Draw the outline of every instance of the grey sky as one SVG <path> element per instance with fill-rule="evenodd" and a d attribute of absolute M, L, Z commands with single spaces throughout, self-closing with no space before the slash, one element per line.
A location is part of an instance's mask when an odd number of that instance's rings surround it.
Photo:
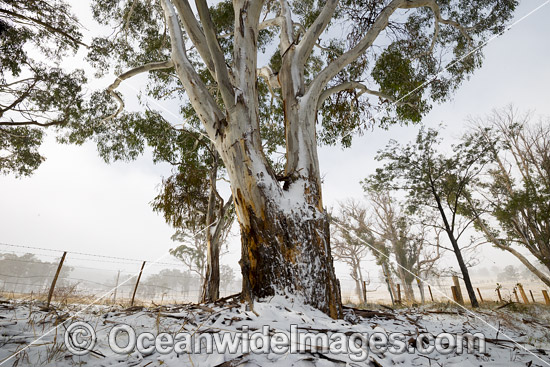
<path fill-rule="evenodd" d="M 161 177 L 170 175 L 169 165 L 153 165 L 149 153 L 130 164 L 121 162 L 107 165 L 98 157 L 94 145 L 90 143 L 80 147 L 57 145 L 50 136 L 40 150 L 47 159 L 31 178 L 16 179 L 12 176 L 0 176 L 0 242 L 145 259 L 157 259 L 175 245 L 170 239 L 173 231 L 161 218 L 152 212 L 149 203 L 156 193 L 156 187 Z M 462 86 L 451 102 L 436 107 L 425 119 L 427 126 L 436 126 L 443 121 L 448 127 L 443 135 L 456 138 L 464 130 L 464 121 L 468 115 L 481 115 L 489 113 L 491 109 L 512 102 L 521 110 L 531 109 L 540 114 L 550 114 L 548 87 L 550 83 L 550 43 L 547 38 L 550 33 L 550 4 L 490 43 L 485 50 L 484 67 Z M 377 150 L 383 147 L 390 138 L 406 142 L 414 137 L 419 128 L 394 126 L 387 131 L 376 130 L 354 140 L 353 148 L 344 150 L 336 147 L 321 148 L 319 156 L 324 179 L 324 205 L 331 206 L 348 197 L 362 198 L 362 192 L 359 181 L 373 171 L 376 165 L 373 158 Z M 481 266 L 516 264 L 512 256 L 487 248 L 482 251 L 484 259 Z M 223 261 L 236 268 L 240 249 L 237 236 L 230 244 L 231 253 Z M 522 1 L 516 15 L 518 19 L 543 2 L 534 0 Z M 82 20 L 86 25 L 86 15 L 81 14 Z M 340 267 L 339 274 L 347 272 Z M 0 245 L 0 251 L 7 249 Z"/>

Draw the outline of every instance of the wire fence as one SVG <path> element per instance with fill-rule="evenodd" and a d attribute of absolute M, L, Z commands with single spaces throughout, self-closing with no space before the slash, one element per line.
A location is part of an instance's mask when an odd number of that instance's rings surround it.
<path fill-rule="evenodd" d="M 197 302 L 200 297 L 203 280 L 198 272 L 193 272 L 182 261 L 158 261 L 126 258 L 79 252 L 67 251 L 52 295 L 53 301 L 71 303 L 86 302 L 103 296 L 101 303 L 129 304 L 135 293 L 135 304 L 159 304 Z M 51 288 L 64 251 L 28 246 L 0 243 L 0 294 L 10 297 L 30 297 L 34 299 L 46 299 Z M 347 274 L 342 272 L 336 272 L 340 281 L 343 301 L 347 303 L 359 303 L 366 293 L 367 302 L 388 304 L 399 299 L 410 302 L 421 302 L 421 289 L 415 281 L 412 285 L 414 300 L 407 299 L 404 285 L 394 278 L 393 292 L 384 278 L 371 277 L 365 281 L 365 289 Z M 499 282 L 500 286 L 498 292 L 496 279 L 472 279 L 478 297 L 485 302 L 502 300 L 511 301 L 524 301 L 516 286 L 519 281 Z M 454 284 L 450 277 L 429 278 L 422 285 L 425 301 L 445 302 L 454 299 L 451 288 Z M 222 275 L 220 281 L 220 297 L 224 297 L 241 291 L 241 279 L 235 270 Z M 547 290 L 542 283 L 530 280 L 522 282 L 530 303 L 545 303 L 543 291 Z M 462 282 L 462 293 L 467 300 L 467 295 Z M 140 270 L 147 263 L 140 277 Z"/>

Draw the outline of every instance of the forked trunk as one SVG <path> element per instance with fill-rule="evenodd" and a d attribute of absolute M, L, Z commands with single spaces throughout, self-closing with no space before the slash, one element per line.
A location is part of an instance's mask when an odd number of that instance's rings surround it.
<path fill-rule="evenodd" d="M 223 146 L 220 152 L 230 178 L 236 212 L 241 231 L 242 251 L 241 265 L 243 280 L 242 297 L 248 301 L 278 295 L 290 295 L 336 318 L 342 317 L 342 311 L 339 282 L 336 278 L 330 248 L 329 220 L 321 201 L 320 179 L 317 162 L 312 161 L 308 168 L 299 171 L 305 175 L 296 175 L 281 183 L 272 171 L 263 154 L 260 137 L 255 123 L 241 124 L 246 130 L 231 129 L 232 135 L 223 137 Z M 250 119 L 249 112 L 244 107 L 240 112 L 230 118 L 229 123 Z"/>

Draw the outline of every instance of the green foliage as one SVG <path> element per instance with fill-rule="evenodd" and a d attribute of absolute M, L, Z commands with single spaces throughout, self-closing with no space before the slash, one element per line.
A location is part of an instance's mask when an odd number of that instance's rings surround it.
<path fill-rule="evenodd" d="M 67 55 L 74 54 L 81 44 L 80 24 L 70 12 L 70 6 L 65 1 L 5 0 L 0 5 L 0 173 L 4 174 L 13 173 L 18 176 L 31 174 L 44 159 L 37 150 L 43 139 L 43 126 L 62 126 L 74 122 L 80 115 L 83 105 L 82 85 L 87 81 L 82 70 L 66 71 L 59 67 L 59 63 Z"/>
<path fill-rule="evenodd" d="M 362 81 L 369 84 L 373 81 L 384 93 L 407 104 L 394 105 L 381 97 L 377 103 L 365 94 L 359 96 L 357 92 L 343 91 L 325 101 L 320 112 L 323 118 L 322 129 L 318 134 L 323 144 L 341 144 L 346 147 L 351 145 L 352 135 L 361 134 L 373 126 L 378 125 L 384 128 L 396 123 L 405 124 L 418 122 L 431 108 L 432 104 L 447 101 L 453 92 L 481 66 L 483 56 L 481 51 L 470 53 L 492 35 L 502 32 L 517 4 L 515 0 L 499 1 L 446 1 L 437 1 L 443 18 L 455 20 L 467 28 L 467 37 L 454 27 L 442 25 L 434 43 L 433 12 L 429 9 L 423 8 L 392 16 L 384 34 L 385 38 L 382 46 L 369 50 L 339 74 L 331 85 L 335 85 L 344 81 Z M 362 0 L 343 0 L 334 20 L 342 23 L 346 38 L 326 38 L 322 44 L 326 49 L 321 52 L 324 62 L 328 63 L 357 44 L 373 25 L 377 15 L 388 5 L 390 1 Z"/>
<path fill-rule="evenodd" d="M 442 17 L 464 25 L 467 35 L 454 27 L 442 24 L 438 36 L 434 39 L 434 16 L 430 9 L 422 8 L 393 15 L 384 34 L 386 46 L 370 49 L 349 65 L 332 81 L 329 87 L 347 81 L 360 81 L 370 84 L 394 99 L 402 99 L 403 104 L 393 105 L 386 99 L 376 99 L 358 91 L 345 90 L 329 97 L 321 106 L 318 136 L 319 144 L 350 146 L 353 134 L 360 134 L 375 125 L 387 127 L 395 123 L 416 123 L 430 110 L 432 103 L 446 101 L 455 89 L 481 65 L 482 53 L 478 50 L 445 70 L 444 65 L 454 60 L 462 58 L 492 35 L 503 31 L 505 23 L 510 19 L 517 3 L 513 0 L 453 1 L 438 1 Z M 94 0 L 93 5 L 94 16 L 99 22 L 115 27 L 115 33 L 108 37 L 99 37 L 94 40 L 89 58 L 102 74 L 112 68 L 117 72 L 149 62 L 168 59 L 169 37 L 163 24 L 162 13 L 157 1 L 145 0 Z M 334 16 L 307 63 L 304 72 L 306 81 L 319 73 L 327 64 L 355 46 L 371 28 L 376 18 L 390 1 L 344 0 L 338 7 Z M 269 158 L 277 145 L 284 144 L 284 132 L 281 103 L 277 98 L 271 98 L 261 79 L 258 86 L 262 137 L 270 148 L 266 154 Z M 219 35 L 218 40 L 229 67 L 233 61 L 233 48 L 234 12 L 232 2 L 225 0 L 210 8 L 211 16 Z M 150 72 L 149 96 L 156 98 L 176 96 L 186 105 L 185 93 L 173 71 Z M 295 36 L 299 39 L 305 29 L 312 25 L 325 3 L 320 1 L 289 1 L 294 18 L 301 25 L 295 28 Z M 271 55 L 269 64 L 275 73 L 281 68 L 281 58 L 277 45 L 279 31 L 276 26 L 259 31 L 257 49 Z M 195 49 L 189 49 L 188 54 L 196 68 L 216 96 L 216 86 Z M 277 16 L 280 9 L 278 2 L 269 0 L 265 5 L 263 19 Z M 280 98 L 280 91 L 275 90 L 275 96 Z M 271 157 L 273 162 L 278 162 L 277 157 Z"/>
<path fill-rule="evenodd" d="M 411 215 L 425 210 L 441 212 L 449 210 L 450 214 L 449 230 L 454 230 L 456 215 L 467 214 L 473 200 L 471 188 L 477 180 L 478 176 L 490 159 L 489 150 L 487 143 L 473 135 L 468 137 L 461 143 L 452 147 L 452 153 L 447 155 L 440 152 L 439 147 L 441 141 L 437 130 L 422 127 L 419 132 L 415 141 L 404 146 L 392 140 L 384 150 L 378 152 L 376 159 L 380 161 L 386 161 L 383 167 L 377 169 L 375 174 L 362 181 L 365 191 L 376 191 L 385 189 L 404 190 L 407 194 L 407 209 Z"/>

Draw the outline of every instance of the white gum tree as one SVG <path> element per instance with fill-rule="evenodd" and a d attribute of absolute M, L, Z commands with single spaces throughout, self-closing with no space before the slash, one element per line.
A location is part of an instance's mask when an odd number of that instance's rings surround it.
<path fill-rule="evenodd" d="M 516 1 L 506 0 L 462 1 L 412 0 L 281 1 L 239 0 L 210 4 L 205 0 L 196 0 L 192 6 L 187 0 L 96 0 L 93 14 L 103 23 L 117 23 L 120 31 L 110 38 L 96 40 L 92 46 L 97 52 L 91 61 L 116 58 L 119 66 L 128 68 L 107 90 L 121 103 L 103 123 L 114 124 L 124 115 L 122 100 L 116 89 L 123 80 L 144 72 L 150 73 L 155 84 L 178 85 L 182 103 L 190 106 L 203 131 L 220 155 L 230 184 L 242 239 L 243 299 L 250 300 L 280 294 L 290 294 L 336 318 L 342 316 L 339 282 L 335 275 L 329 242 L 329 219 L 322 200 L 321 176 L 317 148 L 320 143 L 350 145 L 352 135 L 372 125 L 374 113 L 382 113 L 378 123 L 386 126 L 393 122 L 417 122 L 430 109 L 430 102 L 442 102 L 481 64 L 482 56 L 478 50 L 447 69 L 445 63 L 466 55 L 493 34 L 501 32 L 516 6 Z M 271 137 L 263 133 L 265 126 L 277 123 L 284 129 L 284 172 L 277 172 L 264 146 Z M 262 86 L 266 86 L 280 112 L 270 112 L 262 107 Z M 259 65 L 259 55 L 274 51 L 269 63 Z M 94 117 L 106 109 L 94 109 Z"/>

